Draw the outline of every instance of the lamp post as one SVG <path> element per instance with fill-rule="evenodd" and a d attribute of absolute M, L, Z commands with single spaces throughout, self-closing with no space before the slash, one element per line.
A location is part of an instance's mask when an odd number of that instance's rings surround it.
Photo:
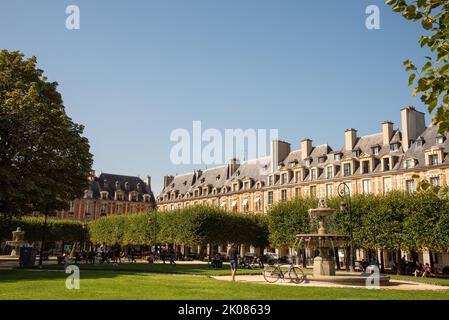
<path fill-rule="evenodd" d="M 84 223 L 82 224 L 83 234 L 83 251 L 86 251 L 86 231 L 87 227 L 86 223 Z"/>
<path fill-rule="evenodd" d="M 347 211 L 349 215 L 349 229 L 350 245 L 350 249 L 349 268 L 351 272 L 354 272 L 353 241 L 352 217 L 351 202 L 351 190 L 349 186 L 346 182 L 343 182 L 338 185 L 338 194 L 341 198 L 346 200 L 340 202 L 340 210 L 343 212 Z"/>

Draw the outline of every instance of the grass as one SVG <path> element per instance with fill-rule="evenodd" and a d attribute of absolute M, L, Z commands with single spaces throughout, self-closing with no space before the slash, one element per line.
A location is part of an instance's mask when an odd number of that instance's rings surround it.
<path fill-rule="evenodd" d="M 81 290 L 66 290 L 65 285 L 66 275 L 63 271 L 55 270 L 9 270 L 0 272 L 0 299 L 51 299 L 64 300 L 91 299 L 95 300 L 104 299 L 168 299 L 191 300 L 195 299 L 206 300 L 235 299 L 299 300 L 318 299 L 334 300 L 365 299 L 385 300 L 392 299 L 449 299 L 449 291 L 412 291 L 390 290 L 373 290 L 349 288 L 330 288 L 283 286 L 263 284 L 238 283 L 216 280 L 206 276 L 157 274 L 153 273 L 133 273 L 102 271 L 81 271 Z"/>
<path fill-rule="evenodd" d="M 449 279 L 445 278 L 422 277 L 407 276 L 401 275 L 388 275 L 393 279 L 407 281 L 423 283 L 427 284 L 445 286 L 449 286 Z"/>
<path fill-rule="evenodd" d="M 230 269 L 229 264 L 225 263 L 221 269 L 215 269 L 211 268 L 206 264 L 179 264 L 172 266 L 168 264 L 164 264 L 126 263 L 116 265 L 104 263 L 106 264 L 79 264 L 80 270 L 91 271 L 111 271 L 148 273 L 171 274 L 209 275 L 210 276 L 230 275 Z M 239 274 L 252 275 L 259 275 L 262 273 L 262 269 L 256 268 L 258 269 L 238 269 Z M 50 270 L 62 270 L 64 269 L 63 265 L 48 265 L 43 268 Z"/>

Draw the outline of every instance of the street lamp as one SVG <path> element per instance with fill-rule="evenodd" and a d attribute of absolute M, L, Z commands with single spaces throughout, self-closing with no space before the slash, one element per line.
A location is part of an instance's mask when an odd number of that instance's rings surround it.
<path fill-rule="evenodd" d="M 349 227 L 350 247 L 350 259 L 349 268 L 351 272 L 354 272 L 353 241 L 352 217 L 351 202 L 351 190 L 349 186 L 346 182 L 343 182 L 338 185 L 338 194 L 341 198 L 346 200 L 340 202 L 340 208 L 341 212 L 343 212 L 347 211 L 349 215 Z"/>
<path fill-rule="evenodd" d="M 86 251 L 86 239 L 87 241 L 86 232 L 87 227 L 86 223 L 84 223 L 82 224 L 83 234 L 83 251 Z"/>

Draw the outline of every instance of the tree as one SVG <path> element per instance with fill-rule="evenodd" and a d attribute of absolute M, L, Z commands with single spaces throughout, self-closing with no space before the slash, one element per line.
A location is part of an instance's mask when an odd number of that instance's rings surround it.
<path fill-rule="evenodd" d="M 38 211 L 46 214 L 67 208 L 69 201 L 82 195 L 87 186 L 92 164 L 92 156 L 89 151 L 89 142 L 83 135 L 83 126 L 75 123 L 66 115 L 62 97 L 58 92 L 56 82 L 48 82 L 42 71 L 36 67 L 37 61 L 35 57 L 25 59 L 23 54 L 17 51 L 11 52 L 2 49 L 0 53 L 0 212 L 7 217 Z"/>
<path fill-rule="evenodd" d="M 428 107 L 430 115 L 436 110 L 433 119 L 433 123 L 439 126 L 439 132 L 444 133 L 449 131 L 449 36 L 449 2 L 446 0 L 416 0 L 412 1 L 400 0 L 387 0 L 386 3 L 391 6 L 394 12 L 402 13 L 403 17 L 414 22 L 420 22 L 426 34 L 422 36 L 419 41 L 420 46 L 429 48 L 433 57 L 426 55 L 426 62 L 419 70 L 411 60 L 406 60 L 404 63 L 406 70 L 411 72 L 409 79 L 409 85 L 412 86 L 417 78 L 417 85 L 413 90 L 412 95 L 421 94 L 420 100 Z"/>

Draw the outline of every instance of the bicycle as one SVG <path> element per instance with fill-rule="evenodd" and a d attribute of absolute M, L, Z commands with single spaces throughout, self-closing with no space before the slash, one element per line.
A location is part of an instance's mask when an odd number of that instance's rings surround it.
<path fill-rule="evenodd" d="M 280 278 L 285 279 L 287 274 L 290 281 L 298 284 L 304 282 L 306 277 L 304 273 L 300 267 L 296 266 L 292 263 L 290 265 L 284 272 L 281 268 L 281 264 L 277 263 L 277 264 L 266 267 L 263 272 L 264 277 L 267 282 L 272 283 L 277 282 Z"/>

